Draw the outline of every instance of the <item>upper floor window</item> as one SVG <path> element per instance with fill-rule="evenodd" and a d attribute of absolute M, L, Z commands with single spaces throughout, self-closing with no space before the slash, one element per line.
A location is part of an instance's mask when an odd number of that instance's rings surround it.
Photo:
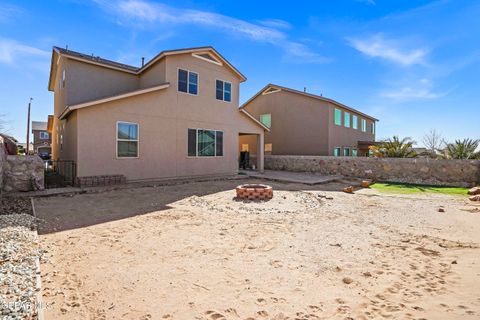
<path fill-rule="evenodd" d="M 263 114 L 261 115 L 260 116 L 260 122 L 266 126 L 266 127 L 271 128 L 271 114 Z"/>
<path fill-rule="evenodd" d="M 340 155 L 341 148 L 334 148 L 333 153 L 333 154 L 335 157 L 339 157 Z"/>
<path fill-rule="evenodd" d="M 194 129 L 188 129 L 188 156 L 193 157 L 214 157 L 223 156 L 223 132 L 214 130 Z"/>
<path fill-rule="evenodd" d="M 352 115 L 352 128 L 354 129 L 358 129 L 358 117 L 356 115 Z"/>
<path fill-rule="evenodd" d="M 39 138 L 42 139 L 49 139 L 49 133 L 47 132 L 43 132 L 43 131 L 39 133 Z"/>
<path fill-rule="evenodd" d="M 361 130 L 362 132 L 366 132 L 366 121 L 365 119 L 361 119 Z"/>
<path fill-rule="evenodd" d="M 334 121 L 335 125 L 341 125 L 342 123 L 341 114 L 341 110 L 336 108 L 335 107 Z"/>
<path fill-rule="evenodd" d="M 343 151 L 343 156 L 347 156 L 346 157 L 350 156 L 350 148 L 344 148 Z"/>
<path fill-rule="evenodd" d="M 65 69 L 63 69 L 62 74 L 62 88 L 65 88 L 66 78 L 66 73 Z"/>
<path fill-rule="evenodd" d="M 346 112 L 344 114 L 344 126 L 347 128 L 351 127 L 350 126 L 350 113 Z"/>
<path fill-rule="evenodd" d="M 220 80 L 216 80 L 216 99 L 218 100 L 222 100 L 227 102 L 231 102 L 231 90 L 232 86 L 230 82 L 228 82 Z"/>
<path fill-rule="evenodd" d="M 372 122 L 371 125 L 371 133 L 374 134 L 375 134 L 375 122 Z"/>
<path fill-rule="evenodd" d="M 117 122 L 117 158 L 134 158 L 138 157 L 138 149 L 139 137 L 138 133 L 139 129 L 139 125 L 135 123 L 123 122 Z"/>
<path fill-rule="evenodd" d="M 197 73 L 181 69 L 178 69 L 178 91 L 196 95 L 198 94 L 198 75 Z"/>
<path fill-rule="evenodd" d="M 357 157 L 358 155 L 358 150 L 354 148 L 354 149 L 351 150 L 352 155 L 353 157 Z"/>

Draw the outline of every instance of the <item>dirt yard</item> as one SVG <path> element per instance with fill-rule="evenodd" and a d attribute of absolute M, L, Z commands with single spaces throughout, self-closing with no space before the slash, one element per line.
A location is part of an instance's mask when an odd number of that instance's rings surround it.
<path fill-rule="evenodd" d="M 40 198 L 35 200 L 37 215 L 44 220 L 40 227 L 40 238 L 50 257 L 41 267 L 44 302 L 54 305 L 45 312 L 46 319 L 377 319 L 479 319 L 480 312 L 480 206 L 469 203 L 466 197 L 434 195 L 428 196 L 381 194 L 365 189 L 352 195 L 334 191 L 344 185 L 333 184 L 310 187 L 296 184 L 268 183 L 274 186 L 274 198 L 267 202 L 243 202 L 234 200 L 234 187 L 241 181 L 217 181 L 145 188 L 128 189 L 69 197 Z M 437 211 L 441 205 L 446 212 Z"/>

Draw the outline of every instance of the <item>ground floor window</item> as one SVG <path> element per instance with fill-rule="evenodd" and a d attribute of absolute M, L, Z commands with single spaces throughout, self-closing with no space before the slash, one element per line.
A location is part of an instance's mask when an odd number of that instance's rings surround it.
<path fill-rule="evenodd" d="M 138 157 L 138 148 L 139 138 L 138 134 L 139 128 L 138 124 L 134 123 L 124 122 L 117 122 L 117 158 L 134 158 Z"/>
<path fill-rule="evenodd" d="M 334 148 L 333 153 L 334 156 L 336 157 L 340 156 L 341 149 L 339 148 Z"/>
<path fill-rule="evenodd" d="M 193 157 L 214 157 L 223 156 L 223 131 L 200 129 L 188 129 L 188 156 Z"/>

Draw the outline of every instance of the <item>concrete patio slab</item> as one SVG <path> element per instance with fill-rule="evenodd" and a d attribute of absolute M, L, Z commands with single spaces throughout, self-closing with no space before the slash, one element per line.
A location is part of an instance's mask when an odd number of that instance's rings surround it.
<path fill-rule="evenodd" d="M 270 170 L 266 170 L 262 173 L 255 171 L 246 170 L 242 170 L 238 173 L 251 177 L 269 180 L 275 181 L 296 183 L 300 183 L 310 185 L 323 184 L 339 180 L 344 177 L 340 175 L 323 175 L 311 173 L 303 172 L 278 171 Z"/>

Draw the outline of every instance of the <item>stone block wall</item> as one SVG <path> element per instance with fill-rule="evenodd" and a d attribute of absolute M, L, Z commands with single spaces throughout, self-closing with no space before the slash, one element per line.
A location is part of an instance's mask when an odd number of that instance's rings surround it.
<path fill-rule="evenodd" d="M 20 155 L 7 155 L 2 167 L 3 171 L 3 191 L 7 192 L 22 191 L 40 190 L 44 188 L 44 163 L 42 159 L 36 155 L 18 156 Z"/>
<path fill-rule="evenodd" d="M 3 178 L 4 172 L 3 167 L 6 160 L 7 155 L 4 146 L 4 142 L 3 137 L 0 136 L 0 190 L 3 190 Z"/>
<path fill-rule="evenodd" d="M 438 160 L 423 158 L 415 158 L 411 159 L 403 158 L 382 158 L 348 157 L 308 156 L 265 156 L 265 169 L 276 170 L 309 172 L 330 175 L 335 175 L 339 174 L 345 177 L 360 178 L 366 178 L 378 181 L 419 184 L 469 187 L 480 183 L 480 160 Z"/>

